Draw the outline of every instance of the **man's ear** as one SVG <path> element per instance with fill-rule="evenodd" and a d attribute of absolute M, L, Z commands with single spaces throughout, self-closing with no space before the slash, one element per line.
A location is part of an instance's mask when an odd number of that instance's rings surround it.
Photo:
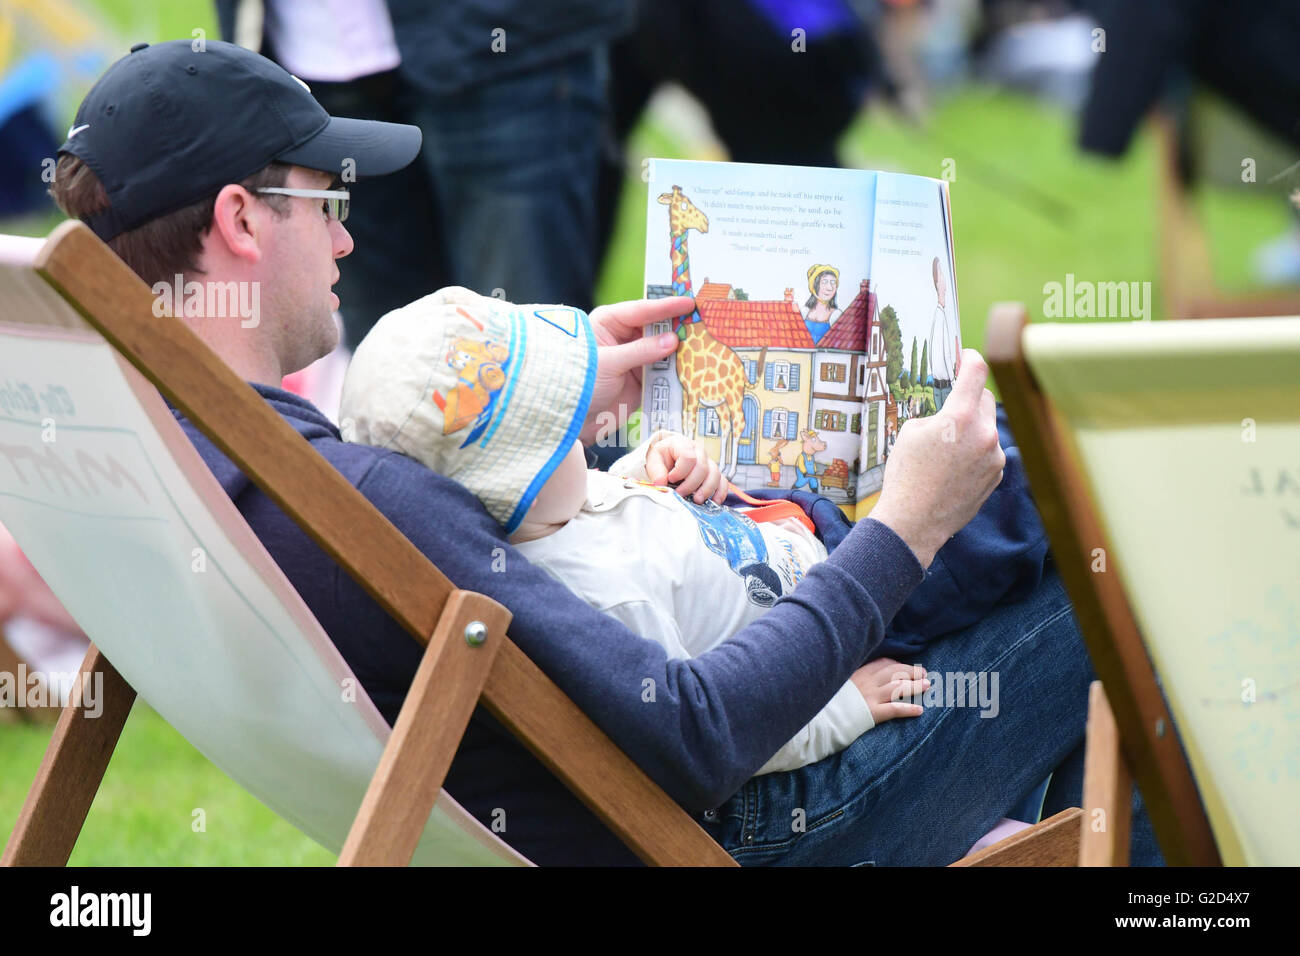
<path fill-rule="evenodd" d="M 212 223 L 205 244 L 218 243 L 232 257 L 256 264 L 262 256 L 261 242 L 264 210 L 248 190 L 236 184 L 227 184 L 217 195 L 214 206 Z"/>

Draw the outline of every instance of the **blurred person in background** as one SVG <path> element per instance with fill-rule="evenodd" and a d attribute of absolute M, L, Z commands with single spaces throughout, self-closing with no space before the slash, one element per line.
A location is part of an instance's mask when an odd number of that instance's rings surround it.
<path fill-rule="evenodd" d="M 1082 10 L 1088 0 L 980 0 L 978 26 L 972 37 L 972 55 L 977 63 L 976 73 L 983 81 L 1030 94 L 1063 107 L 1073 113 L 1078 112 L 1087 98 L 1092 70 L 1098 59 L 1094 31 L 1098 24 Z"/>
<path fill-rule="evenodd" d="M 631 0 L 237 0 L 216 0 L 223 37 L 268 56 L 308 84 L 315 97 L 331 114 L 417 125 L 425 141 L 418 162 L 399 173 L 364 183 L 347 224 L 358 249 L 342 266 L 340 293 L 347 344 L 354 347 L 380 316 L 443 286 L 460 285 L 515 301 L 556 302 L 591 309 L 597 265 L 595 190 L 606 111 L 608 44 L 631 26 Z M 348 188 L 359 188 L 342 171 Z"/>
<path fill-rule="evenodd" d="M 46 194 L 53 168 L 53 160 L 59 141 L 55 117 L 64 109 L 60 100 L 97 75 L 107 60 L 108 32 L 96 18 L 68 0 L 0 0 L 0 219 L 50 213 L 54 209 Z"/>
<path fill-rule="evenodd" d="M 858 113 L 868 90 L 885 81 L 881 56 L 869 26 L 846 0 L 637 0 L 635 31 L 612 46 L 610 82 L 611 139 L 601 169 L 601 250 L 607 246 L 628 165 L 624 152 L 626 140 L 659 85 L 671 81 L 680 84 L 703 104 L 732 161 L 832 167 L 838 165 L 835 149 L 839 138 Z"/>
<path fill-rule="evenodd" d="M 655 91 L 666 82 L 676 82 L 700 101 L 732 161 L 829 167 L 837 166 L 836 143 L 860 110 L 869 89 L 888 87 L 879 50 L 866 20 L 847 0 L 637 0 L 634 32 L 612 45 L 610 60 L 610 122 L 599 172 L 598 259 L 603 259 L 614 231 L 615 218 L 630 166 L 640 167 L 640 157 L 629 163 L 625 144 Z M 594 450 L 598 467 L 606 468 L 629 449 L 626 431 Z"/>
<path fill-rule="evenodd" d="M 1126 152 L 1138 125 L 1161 99 L 1187 102 L 1192 83 L 1207 86 L 1268 131 L 1295 147 L 1300 147 L 1300 6 L 1293 0 L 1257 0 L 1245 6 L 1209 0 L 1185 0 L 1177 4 L 1112 0 L 1084 0 L 1084 6 L 1105 31 L 1106 51 L 1098 59 L 1080 128 L 1080 145 L 1086 150 L 1116 158 Z M 1264 281 L 1300 283 L 1300 226 L 1293 225 L 1287 234 L 1258 251 L 1256 272 Z M 1182 173 L 1190 180 L 1192 172 L 1183 125 Z M 1284 201 L 1285 188 L 1298 185 L 1294 180 L 1283 183 L 1278 202 Z"/>
<path fill-rule="evenodd" d="M 0 525 L 0 641 L 7 643 L 14 653 L 27 664 L 29 671 L 39 671 L 47 675 L 68 674 L 77 671 L 89 647 L 89 640 L 21 551 L 5 528 Z M 59 686 L 61 699 L 66 696 L 67 686 Z"/>

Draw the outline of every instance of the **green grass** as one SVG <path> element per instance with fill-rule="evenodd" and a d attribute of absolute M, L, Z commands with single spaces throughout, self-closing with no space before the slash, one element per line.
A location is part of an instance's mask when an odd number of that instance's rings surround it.
<path fill-rule="evenodd" d="M 1155 300 L 1153 318 L 1164 317 L 1157 263 L 1155 151 L 1150 134 L 1139 135 L 1125 159 L 1113 161 L 1085 156 L 1074 146 L 1075 124 L 1061 112 L 1020 96 L 972 87 L 942 103 L 924 126 L 908 125 L 881 109 L 864 113 L 840 142 L 842 161 L 847 165 L 941 177 L 948 159 L 955 174 L 951 187 L 957 276 L 964 343 L 982 349 L 988 308 L 997 301 L 1024 301 L 1033 317 L 1042 316 L 1045 282 L 1065 282 L 1067 273 L 1092 282 L 1150 281 Z M 1251 287 L 1250 257 L 1255 247 L 1285 230 L 1290 222 L 1280 191 L 1203 187 L 1196 200 L 1210 233 L 1216 283 L 1229 292 Z M 646 186 L 630 176 L 615 240 L 599 287 L 598 302 L 637 297 L 641 293 Z M 688 158 L 665 131 L 643 124 L 632 143 L 632 157 L 649 157 Z"/>
<path fill-rule="evenodd" d="M 332 865 L 334 856 L 281 819 L 239 787 L 198 752 L 146 704 L 136 702 L 70 861 L 73 865 Z M 0 832 L 8 836 L 52 731 L 52 725 L 5 725 L 0 726 Z M 196 831 L 196 810 L 202 810 L 203 832 Z"/>
<path fill-rule="evenodd" d="M 879 111 L 864 115 L 846 135 L 841 147 L 847 164 L 939 176 L 946 158 L 956 161 L 952 197 L 964 341 L 980 348 L 988 306 L 999 300 L 1022 300 L 1035 315 L 1042 310 L 1044 282 L 1064 281 L 1066 273 L 1094 281 L 1152 281 L 1157 298 L 1155 317 L 1161 317 L 1156 269 L 1154 154 L 1149 138 L 1141 137 L 1124 161 L 1113 163 L 1083 157 L 1073 146 L 1071 122 L 1057 112 L 1021 98 L 972 89 L 943 102 L 925 128 L 907 126 Z M 71 862 L 78 864 L 323 865 L 333 857 L 241 790 L 142 702 L 134 709 Z M 1287 214 L 1274 193 L 1205 189 L 1198 200 L 1214 235 L 1215 278 L 1228 289 L 1248 287 L 1250 250 L 1287 227 Z M 634 298 L 641 293 L 646 186 L 630 175 L 623 197 L 617 232 L 598 287 L 598 302 Z M 0 725 L 0 834 L 8 835 L 53 727 Z M 115 0 L 102 3 L 106 18 L 130 40 L 188 36 L 196 25 L 217 36 L 208 2 L 149 5 L 156 13 L 132 13 L 136 5 Z M 632 156 L 643 156 L 684 156 L 669 130 L 644 123 L 634 138 Z M 39 217 L 20 223 L 0 223 L 0 230 L 44 234 L 54 220 Z M 191 829 L 194 809 L 206 811 L 206 833 Z"/>

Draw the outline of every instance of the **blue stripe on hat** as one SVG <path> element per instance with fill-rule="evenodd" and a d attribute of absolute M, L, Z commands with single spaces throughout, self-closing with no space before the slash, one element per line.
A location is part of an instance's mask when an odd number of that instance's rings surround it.
<path fill-rule="evenodd" d="M 586 314 L 574 308 L 574 313 L 581 316 L 579 323 L 586 334 L 588 359 L 582 391 L 575 414 L 554 452 L 526 489 L 521 499 L 503 529 L 507 535 L 516 530 L 542 487 L 559 465 L 580 433 L 591 403 L 598 364 L 595 339 Z"/>
<path fill-rule="evenodd" d="M 487 443 L 504 419 L 509 403 L 522 372 L 523 357 L 526 353 L 527 335 L 526 325 L 521 321 L 517 312 L 511 312 L 512 332 L 510 339 L 510 355 L 506 362 L 517 355 L 520 359 L 520 363 L 513 363 L 517 370 L 509 378 L 504 392 L 497 403 L 496 415 L 479 444 L 480 447 L 486 447 Z"/>

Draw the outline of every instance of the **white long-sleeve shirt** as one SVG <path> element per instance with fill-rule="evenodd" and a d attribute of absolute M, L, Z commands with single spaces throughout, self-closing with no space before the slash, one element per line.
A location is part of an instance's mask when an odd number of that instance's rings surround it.
<path fill-rule="evenodd" d="M 560 581 L 594 607 L 618 618 L 635 632 L 662 645 L 675 658 L 693 658 L 718 645 L 766 611 L 777 598 L 792 591 L 812 564 L 827 558 L 825 546 L 800 523 L 791 519 L 757 524 L 736 511 L 708 503 L 702 507 L 668 489 L 645 484 L 645 444 L 616 463 L 608 473 L 588 471 L 588 498 L 579 514 L 552 535 L 516 545 L 527 559 Z M 757 772 L 791 771 L 842 750 L 875 724 L 864 697 L 852 682 L 846 682 L 825 707 Z"/>

